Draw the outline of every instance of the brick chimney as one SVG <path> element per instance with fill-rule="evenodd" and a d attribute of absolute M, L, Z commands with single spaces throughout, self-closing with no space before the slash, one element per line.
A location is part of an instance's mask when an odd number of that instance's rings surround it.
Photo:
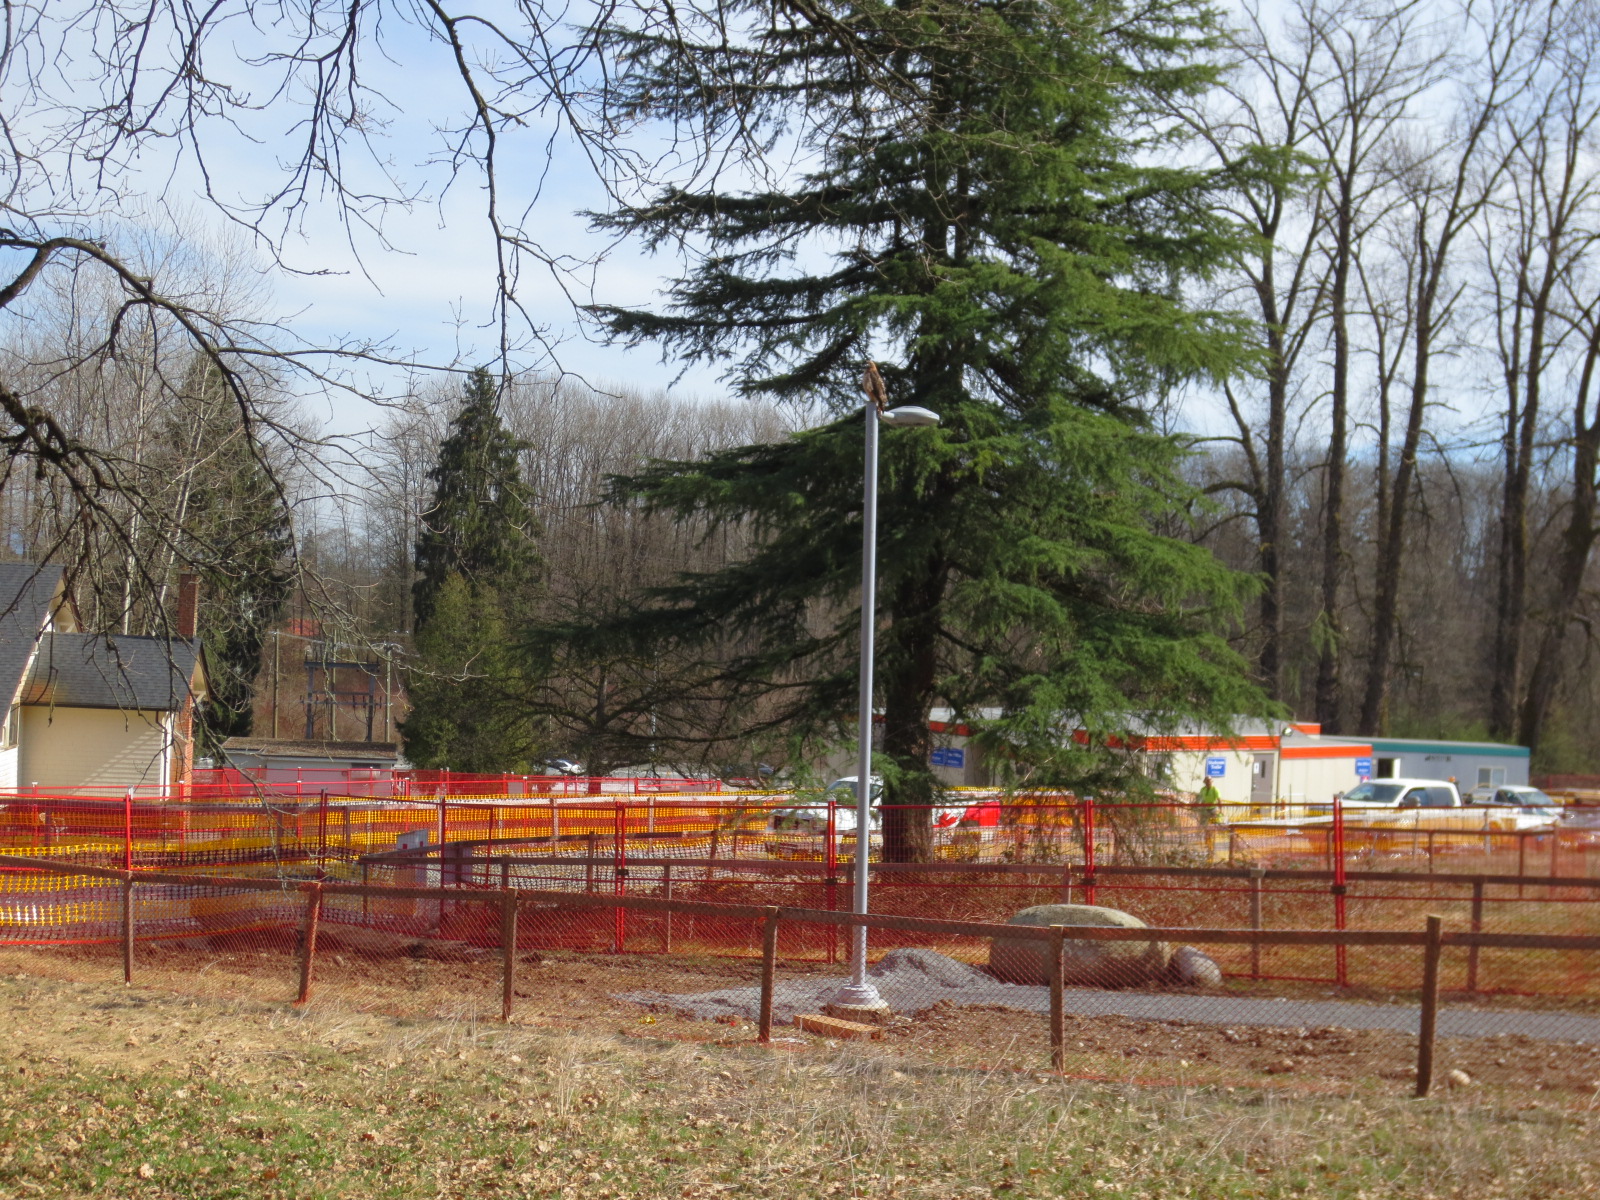
<path fill-rule="evenodd" d="M 176 625 L 176 633 L 182 638 L 193 639 L 197 634 L 198 577 L 193 573 L 186 572 L 179 575 L 178 590 L 178 607 Z"/>

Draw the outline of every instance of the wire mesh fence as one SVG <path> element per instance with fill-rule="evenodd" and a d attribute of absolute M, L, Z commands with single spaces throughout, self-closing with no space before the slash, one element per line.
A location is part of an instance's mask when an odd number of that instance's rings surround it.
<path fill-rule="evenodd" d="M 871 972 L 893 1015 L 862 1035 L 894 1050 L 973 1064 L 1050 1067 L 1085 1076 L 1308 1088 L 1416 1086 L 1424 1042 L 1439 1047 L 1432 1075 L 1593 1099 L 1600 1082 L 1600 878 L 1592 863 L 1600 835 L 1580 819 L 1523 828 L 1507 814 L 1467 810 L 1351 820 L 1341 811 L 1241 817 L 1180 802 L 1116 805 L 1055 795 L 1011 797 L 958 793 L 910 820 L 929 831 L 923 862 L 883 862 L 885 812 L 865 832 L 872 873 Z M 722 793 L 597 795 L 587 792 L 462 795 L 475 781 L 451 780 L 432 797 L 290 792 L 173 803 L 146 797 L 10 797 L 0 807 L 0 968 L 87 982 L 148 986 L 262 1002 L 339 1005 L 404 1016 L 562 1026 L 598 1021 L 651 1036 L 813 1039 L 848 1033 L 828 1011 L 847 969 L 857 832 L 851 807 L 827 798 Z M 1059 904 L 1115 909 L 1145 922 L 1144 931 L 1007 926 L 1017 914 Z M 1060 936 L 1059 988 L 1048 976 Z M 1439 1037 L 1424 1036 L 1431 1005 Z M 1428 916 L 1441 918 L 1430 951 Z"/>
<path fill-rule="evenodd" d="M 1600 936 L 1472 930 L 1438 916 L 1409 928 L 1322 930 L 1189 926 L 1080 926 L 1081 910 L 1035 905 L 1023 925 L 879 912 L 863 917 L 795 902 L 750 904 L 615 891 L 488 886 L 440 861 L 390 864 L 383 883 L 134 871 L 6 855 L 3 968 L 109 986 L 124 983 L 269 1003 L 326 1004 L 414 1017 L 555 1024 L 606 1021 L 663 1036 L 791 1041 L 852 1036 L 964 1063 L 1046 1068 L 1084 1075 L 1238 1085 L 1428 1087 L 1454 1073 L 1473 1082 L 1548 1089 L 1592 1101 L 1600 1068 L 1600 999 L 1574 981 L 1594 979 Z M 1341 955 L 1381 984 L 1381 993 L 1267 983 L 1265 963 Z M 855 924 L 869 928 L 872 980 L 888 1005 L 881 1022 L 833 1003 L 846 974 L 840 955 Z M 1474 975 L 1510 975 L 1528 985 L 1529 996 L 1490 1002 L 1472 991 Z"/>

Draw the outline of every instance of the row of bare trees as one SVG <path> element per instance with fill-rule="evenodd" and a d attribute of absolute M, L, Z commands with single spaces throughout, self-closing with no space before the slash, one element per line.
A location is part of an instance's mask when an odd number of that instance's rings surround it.
<path fill-rule="evenodd" d="M 1590 662 L 1600 418 L 1594 367 L 1600 348 L 1600 278 L 1588 264 L 1600 226 L 1595 129 L 1600 116 L 1600 15 L 1595 4 L 1301 0 L 1237 13 L 1233 70 L 1183 114 L 1195 152 L 1235 179 L 1235 214 L 1248 234 L 1214 299 L 1248 319 L 1259 340 L 1257 370 L 1190 401 L 1185 413 L 1197 437 L 1196 476 L 1219 506 L 1200 534 L 1224 559 L 1261 579 L 1260 595 L 1239 638 L 1272 695 L 1331 731 L 1497 737 L 1533 745 L 1549 766 L 1600 767 L 1588 748 L 1600 735 Z M 507 398 L 507 424 L 531 445 L 525 468 L 542 500 L 551 610 L 590 610 L 678 570 L 707 569 L 740 549 L 629 511 L 596 505 L 606 473 L 764 435 L 780 423 L 773 413 L 595 393 L 570 383 L 525 382 Z M 381 628 L 405 630 L 404 589 L 428 456 L 445 418 L 439 396 L 423 393 L 390 422 L 377 446 L 378 467 L 347 562 L 365 561 Z M 595 730 L 645 727 L 664 699 L 641 684 L 649 663 L 571 676 L 564 729 L 600 761 Z"/>
<path fill-rule="evenodd" d="M 744 402 L 702 402 L 621 388 L 601 390 L 574 380 L 529 375 L 504 388 L 500 402 L 502 422 L 527 449 L 521 453 L 522 478 L 535 493 L 543 568 L 539 591 L 539 617 L 550 623 L 620 607 L 645 588 L 670 583 L 679 572 L 714 569 L 743 555 L 750 535 L 739 528 L 700 529 L 631 507 L 602 503 L 608 476 L 635 469 L 652 458 L 693 458 L 711 449 L 770 440 L 786 428 L 784 417 L 770 406 Z M 370 440 L 363 473 L 348 491 L 335 523 L 323 524 L 311 538 L 319 580 L 352 620 L 351 631 L 402 649 L 412 629 L 411 584 L 422 515 L 433 499 L 427 474 L 459 397 L 455 381 L 435 381 L 393 408 Z M 579 758 L 593 771 L 666 760 L 678 765 L 720 766 L 732 752 L 714 733 L 723 717 L 727 697 L 690 694 L 680 663 L 625 647 L 572 659 L 558 646 L 523 700 L 528 721 L 539 726 L 551 752 Z M 658 757 L 651 734 L 659 723 L 678 732 L 678 747 L 665 759 Z M 684 760 L 684 728 L 704 726 L 703 755 Z"/>
<path fill-rule="evenodd" d="M 273 373 L 252 371 L 227 378 L 212 358 L 198 350 L 176 314 L 158 305 L 127 306 L 127 296 L 102 274 L 61 264 L 40 274 L 32 286 L 29 321 L 9 326 L 0 342 L 0 374 L 13 397 L 29 411 L 47 415 L 65 462 L 13 450 L 0 464 L 0 524 L 7 558 L 60 563 L 84 627 L 117 637 L 173 635 L 179 575 L 192 572 L 202 580 L 199 623 L 206 641 L 211 695 L 201 725 L 207 749 L 248 728 L 263 638 L 292 591 L 295 566 L 293 511 L 309 478 L 306 439 Z M 128 261 L 149 276 L 161 273 L 172 293 L 193 309 L 247 317 L 258 301 L 248 256 L 238 244 L 152 235 L 127 248 Z M 237 404 L 241 390 L 250 398 L 248 412 Z"/>
<path fill-rule="evenodd" d="M 1440 2 L 1300 0 L 1245 9 L 1235 43 L 1238 69 L 1185 115 L 1212 162 L 1238 175 L 1237 216 L 1253 236 L 1218 289 L 1259 331 L 1260 371 L 1224 386 L 1222 431 L 1201 469 L 1236 530 L 1212 532 L 1222 553 L 1263 580 L 1247 641 L 1270 691 L 1332 731 L 1473 730 L 1539 747 L 1556 707 L 1580 716 L 1588 695 L 1581 672 L 1591 607 L 1597 419 L 1593 364 L 1600 347 L 1600 279 L 1589 262 L 1600 227 L 1596 132 L 1600 114 L 1600 11 L 1591 3 L 1533 6 L 1506 0 Z M 1471 602 L 1435 604 L 1442 586 Z"/>
<path fill-rule="evenodd" d="M 1600 278 L 1590 264 L 1600 222 L 1596 180 L 1600 29 L 1596 0 L 1536 6 L 1512 0 L 1250 0 L 1230 15 L 1232 68 L 1180 113 L 1192 140 L 1177 151 L 1227 174 L 1244 234 L 1212 300 L 1240 314 L 1258 338 L 1256 369 L 1189 401 L 1196 476 L 1218 504 L 1200 536 L 1262 586 L 1240 638 L 1270 693 L 1332 731 L 1478 733 L 1533 744 L 1548 763 L 1587 767 L 1600 727 L 1588 663 L 1595 612 L 1596 467 L 1600 454 Z M 325 204 L 369 254 L 389 252 L 380 218 L 464 173 L 485 181 L 500 369 L 547 342 L 518 295 L 525 268 L 564 260 L 530 234 L 541 195 L 510 191 L 498 167 L 515 139 L 571 132 L 611 188 L 635 179 L 650 157 L 587 105 L 594 48 L 565 38 L 538 3 L 493 24 L 448 4 L 406 17 L 435 35 L 459 94 L 433 124 L 445 144 L 438 178 L 392 176 L 374 104 L 426 124 L 425 101 L 354 69 L 375 37 L 376 5 L 364 2 L 264 23 L 249 0 L 192 13 L 82 0 L 28 11 L 0 53 L 8 143 L 0 167 L 7 204 L 0 282 L 0 521 L 8 554 L 68 562 L 90 625 L 130 633 L 162 631 L 175 571 L 200 567 L 259 629 L 289 586 L 343 637 L 402 646 L 417 517 L 455 384 L 415 390 L 350 457 L 308 435 L 286 394 L 355 385 L 353 371 L 391 366 L 394 356 L 368 337 L 298 341 L 254 290 L 259 264 L 293 269 L 290 230 Z M 702 531 L 596 503 L 606 473 L 770 436 L 794 414 L 594 390 L 527 374 L 507 395 L 505 413 L 541 502 L 549 610 L 588 610 L 681 569 L 709 569 L 740 552 L 741 530 Z M 664 663 L 572 672 L 541 705 L 574 749 L 601 761 L 630 757 L 664 701 Z M 151 214 L 195 175 L 202 201 L 252 239 L 249 255 L 219 251 Z M 305 135 L 258 196 L 218 192 L 225 155 L 278 131 Z M 100 66 L 104 85 L 91 97 L 49 64 L 77 58 Z M 672 20 L 645 4 L 628 16 L 672 36 Z M 774 4 L 784 20 L 814 20 L 808 5 Z M 256 55 L 240 55 L 249 28 L 268 40 Z"/>

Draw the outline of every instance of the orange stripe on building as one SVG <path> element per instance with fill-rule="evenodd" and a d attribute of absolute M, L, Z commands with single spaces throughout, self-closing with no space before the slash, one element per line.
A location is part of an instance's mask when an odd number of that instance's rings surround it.
<path fill-rule="evenodd" d="M 1283 747 L 1280 752 L 1283 760 L 1340 759 L 1353 759 L 1372 756 L 1372 747 L 1366 746 L 1342 744 L 1338 745 L 1327 745 Z"/>

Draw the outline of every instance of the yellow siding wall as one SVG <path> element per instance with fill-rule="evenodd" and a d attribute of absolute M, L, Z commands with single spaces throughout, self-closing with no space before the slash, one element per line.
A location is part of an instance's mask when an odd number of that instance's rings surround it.
<path fill-rule="evenodd" d="M 42 706 L 23 706 L 18 786 L 25 788 L 36 782 L 42 791 L 57 787 L 124 787 L 142 784 L 159 785 L 167 782 L 167 761 L 172 741 L 167 725 L 169 714 L 159 712 L 56 708 Z"/>

